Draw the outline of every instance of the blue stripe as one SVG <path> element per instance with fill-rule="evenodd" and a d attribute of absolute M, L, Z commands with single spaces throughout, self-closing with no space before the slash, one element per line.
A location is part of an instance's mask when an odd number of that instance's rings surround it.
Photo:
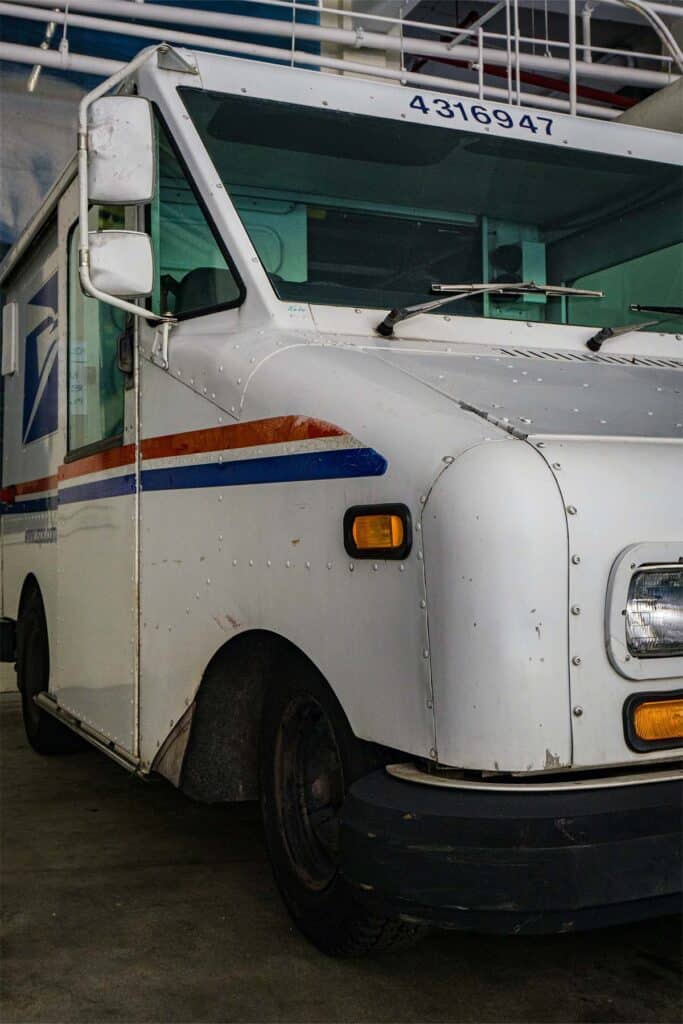
<path fill-rule="evenodd" d="M 142 485 L 144 490 L 153 491 L 315 480 L 383 475 L 387 469 L 387 460 L 372 448 L 360 448 L 265 457 L 227 462 L 143 470 Z M 128 474 L 60 489 L 58 495 L 0 505 L 0 514 L 21 514 L 51 510 L 59 505 L 135 494 L 135 475 Z"/>
<path fill-rule="evenodd" d="M 142 490 L 152 491 L 270 483 L 383 475 L 387 468 L 387 460 L 373 449 L 365 448 L 315 452 L 284 456 L 276 456 L 207 464 L 142 470 Z"/>
<path fill-rule="evenodd" d="M 81 484 L 59 490 L 59 505 L 111 497 L 134 494 L 136 488 L 135 477 L 132 473 L 123 476 L 111 477 L 98 481 Z"/>
<path fill-rule="evenodd" d="M 52 496 L 23 500 L 0 504 L 0 512 L 3 514 L 25 514 L 37 512 L 42 512 L 56 509 L 58 503 L 56 494 Z"/>

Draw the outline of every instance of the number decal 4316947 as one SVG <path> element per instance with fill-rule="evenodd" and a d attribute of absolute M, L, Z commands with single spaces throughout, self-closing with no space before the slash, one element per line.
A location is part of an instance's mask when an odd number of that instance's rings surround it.
<path fill-rule="evenodd" d="M 503 129 L 509 129 L 516 127 L 528 130 L 534 135 L 540 132 L 548 136 L 552 135 L 553 118 L 536 115 L 523 114 L 514 116 L 507 110 L 486 107 L 480 104 L 466 102 L 438 97 L 427 99 L 417 93 L 411 100 L 409 106 L 427 115 L 434 114 L 445 119 L 455 119 L 465 122 L 476 122 L 483 125 L 494 125 Z"/>

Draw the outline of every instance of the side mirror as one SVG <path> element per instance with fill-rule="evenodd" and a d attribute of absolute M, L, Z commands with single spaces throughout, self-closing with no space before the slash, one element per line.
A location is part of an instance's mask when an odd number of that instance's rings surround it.
<path fill-rule="evenodd" d="M 152 292 L 154 276 L 154 265 L 151 239 L 146 233 L 131 231 L 106 230 L 89 233 L 89 267 L 90 281 L 97 290 L 114 296 L 137 297 L 149 296 Z"/>
<path fill-rule="evenodd" d="M 88 109 L 88 197 L 91 202 L 123 205 L 148 203 L 152 200 L 155 190 L 154 132 L 151 105 L 145 98 L 130 96 L 107 96 L 94 101 Z"/>

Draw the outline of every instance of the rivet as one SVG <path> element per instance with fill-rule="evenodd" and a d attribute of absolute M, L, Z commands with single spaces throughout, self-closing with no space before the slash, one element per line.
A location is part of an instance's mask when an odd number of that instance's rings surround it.
<path fill-rule="evenodd" d="M 268 559 L 266 563 L 267 567 L 271 567 L 272 563 L 270 559 Z"/>
<path fill-rule="evenodd" d="M 310 560 L 305 563 L 305 568 L 308 570 L 310 570 L 311 566 Z"/>
<path fill-rule="evenodd" d="M 450 456 L 445 456 L 442 461 L 447 464 L 452 464 L 454 460 L 454 457 Z"/>
<path fill-rule="evenodd" d="M 288 568 L 292 567 L 291 566 L 291 562 L 290 560 L 286 560 L 285 565 Z"/>
<path fill-rule="evenodd" d="M 253 559 L 250 559 L 249 562 L 249 566 L 252 567 L 253 567 L 254 564 Z"/>
<path fill-rule="evenodd" d="M 426 501 L 426 495 L 425 497 L 424 495 L 420 497 L 420 503 L 424 504 Z"/>
<path fill-rule="evenodd" d="M 581 658 L 578 656 L 574 656 L 572 659 L 572 664 L 578 667 L 581 663 Z"/>
<path fill-rule="evenodd" d="M 206 583 L 208 585 L 212 584 L 210 578 L 207 578 Z"/>
<path fill-rule="evenodd" d="M 421 529 L 421 523 L 417 522 L 415 525 L 415 529 L 416 531 L 420 531 Z"/>
<path fill-rule="evenodd" d="M 437 752 L 435 748 L 431 748 L 429 752 L 430 756 L 433 760 L 437 758 Z"/>
<path fill-rule="evenodd" d="M 432 709 L 433 707 L 433 702 L 431 699 L 427 699 L 426 702 L 426 706 L 428 709 Z"/>
<path fill-rule="evenodd" d="M 377 572 L 379 568 L 379 564 L 378 563 L 374 563 L 373 566 L 373 571 Z"/>
<path fill-rule="evenodd" d="M 424 609 L 425 607 L 426 609 L 426 602 L 423 598 L 420 602 L 420 608 Z"/>
<path fill-rule="evenodd" d="M 354 563 L 350 562 L 348 568 L 350 572 L 353 572 L 354 570 Z"/>
<path fill-rule="evenodd" d="M 545 443 L 541 441 L 537 443 L 537 447 L 540 448 L 541 448 L 545 447 Z"/>
<path fill-rule="evenodd" d="M 333 562 L 328 562 L 327 565 L 327 569 L 330 570 L 332 569 Z"/>
<path fill-rule="evenodd" d="M 583 709 L 582 707 L 577 705 L 573 709 L 573 713 L 575 717 L 581 717 L 583 714 Z"/>
<path fill-rule="evenodd" d="M 423 658 L 427 659 L 428 657 L 429 659 L 429 651 L 428 649 L 424 649 L 423 652 Z"/>
<path fill-rule="evenodd" d="M 561 464 L 558 462 L 556 462 L 552 464 L 552 468 L 556 470 L 560 470 L 561 468 Z"/>
<path fill-rule="evenodd" d="M 237 559 L 233 559 L 232 564 L 235 568 L 237 565 L 238 564 Z"/>
<path fill-rule="evenodd" d="M 577 509 L 574 505 L 569 505 L 566 510 L 569 515 L 576 515 L 577 513 Z"/>
<path fill-rule="evenodd" d="M 572 556 L 571 560 L 572 564 L 576 565 L 580 564 L 581 560 L 581 557 L 577 554 L 576 554 Z"/>
<path fill-rule="evenodd" d="M 576 616 L 580 615 L 581 611 L 580 606 L 574 604 L 571 608 L 571 613 Z"/>
<path fill-rule="evenodd" d="M 402 563 L 399 567 L 399 571 L 402 572 L 406 571 L 405 570 L 405 567 Z"/>
<path fill-rule="evenodd" d="M 634 562 L 630 564 L 630 566 L 631 570 L 635 569 L 637 563 Z"/>

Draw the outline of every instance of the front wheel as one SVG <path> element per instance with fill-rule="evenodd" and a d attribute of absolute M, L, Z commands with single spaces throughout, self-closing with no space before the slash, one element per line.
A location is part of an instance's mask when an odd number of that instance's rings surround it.
<path fill-rule="evenodd" d="M 353 781 L 374 768 L 363 745 L 353 736 L 340 707 L 321 677 L 309 666 L 303 664 L 290 673 L 294 677 L 266 693 L 260 749 L 262 811 L 267 844 L 275 878 L 288 909 L 301 931 L 322 951 L 337 956 L 357 956 L 412 946 L 424 933 L 425 927 L 373 912 L 359 901 L 357 894 L 339 871 L 339 819 L 346 792 Z"/>

